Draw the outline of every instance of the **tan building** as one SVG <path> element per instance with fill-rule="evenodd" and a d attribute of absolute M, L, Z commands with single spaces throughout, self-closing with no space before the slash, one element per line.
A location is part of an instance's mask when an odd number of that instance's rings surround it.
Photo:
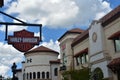
<path fill-rule="evenodd" d="M 89 64 L 88 60 L 89 61 L 88 55 L 89 51 L 89 35 L 88 30 L 87 30 L 83 32 L 74 39 L 71 45 L 73 50 L 74 64 L 74 69 L 78 70 L 81 69 L 83 68 L 81 67 L 88 67 L 88 62 Z"/>
<path fill-rule="evenodd" d="M 82 69 L 82 67 L 88 67 L 91 69 L 90 74 L 92 79 L 95 80 L 102 78 L 100 79 L 116 80 L 120 80 L 120 43 L 120 6 L 119 6 L 106 15 L 99 20 L 95 21 L 92 22 L 89 28 L 85 31 L 83 30 L 79 33 L 73 34 L 75 33 L 69 33 L 69 31 L 68 31 L 59 39 L 61 52 L 61 60 L 62 64 L 61 71 L 63 68 L 64 72 L 66 70 L 70 70 L 71 68 L 77 70 Z M 76 31 L 79 31 L 81 29 L 76 29 Z M 75 29 L 70 30 L 71 31 Z"/>
<path fill-rule="evenodd" d="M 83 32 L 83 30 L 76 28 L 71 30 L 70 30 L 66 32 L 63 36 L 60 37 L 58 41 L 60 42 L 60 47 L 61 59 L 61 63 L 62 63 L 60 67 L 60 70 L 69 70 L 73 69 L 74 64 L 73 63 L 73 51 L 71 45 L 73 41 L 77 36 Z"/>
<path fill-rule="evenodd" d="M 101 70 L 103 74 L 103 78 L 108 78 L 112 80 L 120 80 L 120 77 L 117 75 L 120 75 L 120 6 L 119 6 L 112 11 L 106 15 L 98 21 L 93 21 L 93 23 L 91 25 L 89 32 L 90 51 L 90 61 L 91 71 L 95 72 L 94 71 L 98 68 L 101 69 Z"/>

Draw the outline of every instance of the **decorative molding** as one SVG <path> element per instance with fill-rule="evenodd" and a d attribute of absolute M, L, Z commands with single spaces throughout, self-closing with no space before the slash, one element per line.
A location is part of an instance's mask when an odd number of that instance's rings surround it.
<path fill-rule="evenodd" d="M 110 60 L 112 58 L 104 58 L 97 60 L 89 63 L 92 65 L 97 64 L 102 62 Z"/>
<path fill-rule="evenodd" d="M 50 64 L 39 64 L 37 65 L 33 65 L 25 66 L 25 68 L 29 67 L 33 67 L 36 66 L 34 67 L 39 66 L 50 66 Z"/>
<path fill-rule="evenodd" d="M 107 52 L 107 54 L 109 53 L 105 50 L 101 51 L 95 53 L 91 55 L 89 55 L 90 58 L 94 56 L 102 53 L 106 54 Z"/>
<path fill-rule="evenodd" d="M 92 38 L 93 42 L 96 42 L 97 38 L 97 33 L 95 31 L 92 35 Z"/>

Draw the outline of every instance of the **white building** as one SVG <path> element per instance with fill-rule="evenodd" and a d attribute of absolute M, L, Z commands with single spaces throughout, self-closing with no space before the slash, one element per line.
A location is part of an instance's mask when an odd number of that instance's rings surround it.
<path fill-rule="evenodd" d="M 20 69 L 17 73 L 17 77 L 20 79 L 18 80 L 58 80 L 58 73 L 59 67 L 58 69 L 60 61 L 59 62 L 58 57 L 59 53 L 55 51 L 50 49 L 43 46 L 41 46 L 34 49 L 29 51 L 24 54 L 26 59 L 25 62 L 22 62 L 22 69 L 20 74 Z"/>

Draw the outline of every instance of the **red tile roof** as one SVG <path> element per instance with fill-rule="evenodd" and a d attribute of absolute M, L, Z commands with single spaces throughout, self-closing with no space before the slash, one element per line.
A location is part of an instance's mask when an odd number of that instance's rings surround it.
<path fill-rule="evenodd" d="M 108 39 L 112 39 L 117 38 L 120 36 L 120 31 L 117 32 L 111 35 Z"/>
<path fill-rule="evenodd" d="M 69 30 L 62 35 L 58 40 L 59 42 L 66 34 L 75 33 L 81 34 L 81 33 L 85 31 L 78 28 L 74 28 L 74 29 Z"/>
<path fill-rule="evenodd" d="M 107 66 L 114 72 L 119 69 L 120 69 L 120 57 L 118 58 L 116 58 L 111 61 Z"/>
<path fill-rule="evenodd" d="M 59 54 L 58 52 L 48 48 L 43 46 L 39 46 L 41 47 L 38 47 L 27 52 L 25 54 L 37 52 L 51 52 Z"/>
<path fill-rule="evenodd" d="M 75 54 L 74 57 L 77 57 L 81 55 L 81 54 L 85 54 L 88 53 L 88 48 L 87 48 L 85 49 L 84 49 L 81 51 Z"/>
<path fill-rule="evenodd" d="M 74 39 L 71 45 L 72 47 L 79 43 L 85 39 L 89 37 L 89 33 L 88 29 L 82 33 Z"/>
<path fill-rule="evenodd" d="M 101 21 L 103 26 L 106 26 L 107 25 L 116 19 L 120 17 L 120 5 L 114 9 L 107 14 L 99 20 Z"/>

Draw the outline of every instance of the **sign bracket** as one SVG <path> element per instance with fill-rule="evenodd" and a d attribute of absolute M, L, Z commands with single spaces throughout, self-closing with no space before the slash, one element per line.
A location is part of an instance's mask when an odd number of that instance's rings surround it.
<path fill-rule="evenodd" d="M 39 34 L 40 38 L 40 43 L 42 40 L 42 24 L 33 24 L 27 23 L 23 21 L 12 16 L 5 13 L 1 11 L 0 12 L 0 13 L 6 16 L 15 20 L 19 21 L 21 23 L 17 23 L 5 22 L 0 22 L 0 25 L 5 25 L 5 41 L 9 40 L 8 39 L 7 36 L 8 38 L 8 29 L 9 25 L 13 25 L 22 26 L 26 26 L 39 27 L 40 35 Z"/>
<path fill-rule="evenodd" d="M 8 25 L 6 25 L 5 28 L 6 29 L 5 32 L 6 30 L 5 37 L 5 41 L 7 41 L 8 29 Z"/>

